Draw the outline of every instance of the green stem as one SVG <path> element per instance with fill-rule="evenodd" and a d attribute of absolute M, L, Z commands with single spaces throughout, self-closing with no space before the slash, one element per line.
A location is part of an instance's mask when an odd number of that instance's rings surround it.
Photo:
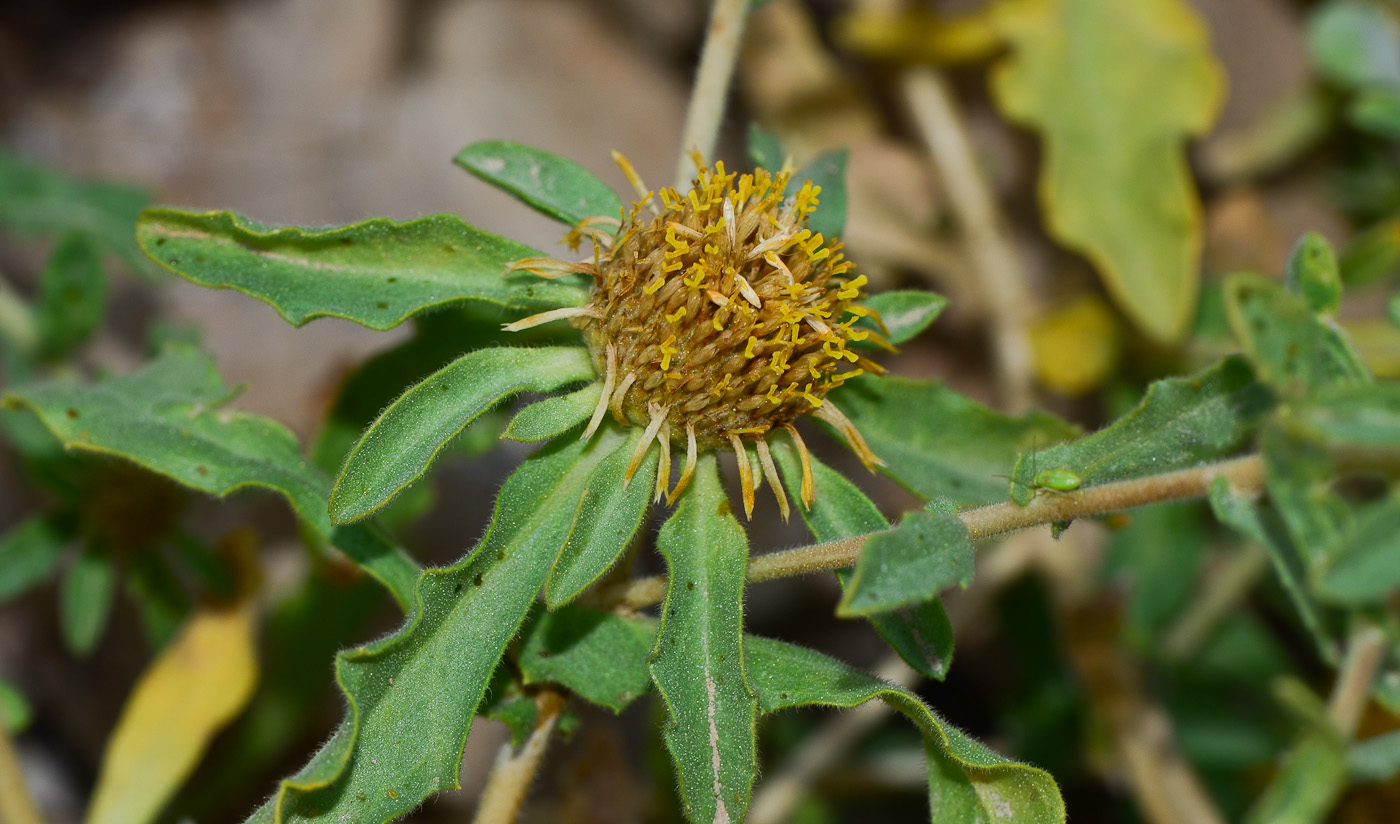
<path fill-rule="evenodd" d="M 720 124 L 751 0 L 715 0 L 682 135 L 675 179 L 676 189 L 687 191 L 694 176 L 689 152 L 696 151 L 707 161 L 714 153 Z"/>
<path fill-rule="evenodd" d="M 1224 476 L 1238 493 L 1249 497 L 1264 489 L 1264 466 L 1258 454 L 1149 477 L 1084 488 L 1073 492 L 1041 494 L 1024 507 L 1008 502 L 966 510 L 958 514 L 974 541 L 1037 526 L 1072 520 L 1164 501 L 1205 497 L 1215 479 Z M 858 561 L 866 541 L 876 532 L 825 543 L 751 557 L 746 580 L 751 583 L 852 566 Z M 631 581 L 624 586 L 610 588 L 597 596 L 600 602 L 626 610 L 636 610 L 658 603 L 665 593 L 665 577 L 659 576 Z"/>

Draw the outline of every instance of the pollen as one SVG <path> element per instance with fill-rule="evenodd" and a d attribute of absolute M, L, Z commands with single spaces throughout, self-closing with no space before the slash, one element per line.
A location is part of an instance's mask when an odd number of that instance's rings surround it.
<path fill-rule="evenodd" d="M 872 313 L 859 303 L 867 277 L 854 275 L 839 241 L 811 231 L 805 224 L 819 202 L 820 188 L 806 181 L 789 197 L 790 172 L 759 169 L 739 176 L 720 165 L 700 169 L 690 191 L 646 191 L 629 163 L 618 160 L 640 195 L 610 237 L 601 230 L 611 224 L 586 220 L 569 236 L 594 240 L 594 262 L 568 268 L 592 276 L 595 285 L 586 311 L 570 316 L 570 323 L 580 329 L 601 375 L 608 375 L 589 435 L 607 407 L 621 423 L 643 428 L 666 445 L 687 448 L 687 469 L 667 500 L 674 500 L 690 476 L 697 449 L 732 448 L 739 457 L 746 513 L 753 508 L 754 480 L 744 443 L 753 442 L 773 491 L 786 518 L 787 507 L 765 440 L 782 429 L 801 453 L 804 472 L 800 502 L 810 507 L 813 487 L 806 450 L 792 423 L 810 414 L 834 426 L 868 468 L 879 462 L 853 425 L 826 398 L 827 392 L 862 372 L 882 374 L 884 368 L 846 346 L 871 334 L 851 327 Z M 564 267 L 533 259 L 521 267 L 551 277 Z M 634 457 L 632 472 L 643 453 L 645 443 Z"/>

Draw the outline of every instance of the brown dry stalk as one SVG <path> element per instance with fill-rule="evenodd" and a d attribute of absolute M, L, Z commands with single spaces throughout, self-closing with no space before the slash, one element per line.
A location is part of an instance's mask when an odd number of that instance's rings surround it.
<path fill-rule="evenodd" d="M 1215 479 L 1224 476 L 1238 493 L 1252 497 L 1264 488 L 1264 470 L 1259 455 L 1252 455 L 1143 478 L 1105 484 L 1066 493 L 1042 491 L 1023 508 L 1011 501 L 962 511 L 957 517 L 967 526 L 970 540 L 976 541 L 1036 526 L 1072 520 L 1165 501 L 1205 497 Z M 879 532 L 751 557 L 746 578 L 752 583 L 855 565 L 867 540 Z M 595 601 L 623 610 L 637 610 L 660 602 L 665 594 L 665 576 L 654 576 L 616 585 L 599 594 Z"/>
<path fill-rule="evenodd" d="M 559 717 L 567 702 L 567 693 L 546 688 L 536 695 L 537 716 L 535 729 L 518 750 L 514 752 L 509 742 L 504 745 L 489 778 L 480 801 L 475 819 L 476 824 L 511 824 L 515 822 L 526 795 L 542 762 L 547 745 Z"/>

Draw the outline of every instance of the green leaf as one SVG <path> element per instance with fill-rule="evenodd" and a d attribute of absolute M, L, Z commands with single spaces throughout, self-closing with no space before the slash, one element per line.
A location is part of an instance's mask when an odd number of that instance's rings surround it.
<path fill-rule="evenodd" d="M 966 587 L 973 575 L 973 550 L 966 527 L 954 514 L 939 514 L 923 511 L 914 511 L 907 514 L 894 530 L 875 534 L 868 539 L 846 590 L 837 608 L 837 615 L 852 616 L 885 612 L 933 600 L 944 590 L 955 586 Z"/>
<path fill-rule="evenodd" d="M 625 617 L 609 612 L 567 606 L 555 611 L 543 611 L 527 628 L 520 647 L 519 666 L 526 684 L 551 683 L 560 685 L 590 702 L 619 713 L 651 687 L 648 659 L 656 636 L 656 622 L 650 619 Z"/>
<path fill-rule="evenodd" d="M 1335 643 L 1328 630 L 1320 607 L 1313 599 L 1306 586 L 1306 571 L 1301 557 L 1278 518 L 1233 491 L 1226 478 L 1217 478 L 1210 488 L 1210 505 L 1215 516 L 1219 521 L 1266 549 L 1280 582 L 1325 660 L 1336 660 L 1338 654 Z"/>
<path fill-rule="evenodd" d="M 510 730 L 512 748 L 519 748 L 535 730 L 538 719 L 538 706 L 533 698 L 525 693 L 521 686 L 514 678 L 508 666 L 498 666 L 493 676 L 482 704 L 477 712 L 480 716 L 502 722 Z"/>
<path fill-rule="evenodd" d="M 650 671 L 668 713 L 663 736 L 675 764 L 687 817 L 694 822 L 743 821 L 756 771 L 755 737 L 756 699 L 745 678 L 742 642 L 742 601 L 748 548 L 745 536 L 721 487 L 715 455 L 709 452 L 700 459 L 692 485 L 659 533 L 658 547 L 668 562 L 667 590 Z"/>
<path fill-rule="evenodd" d="M 1383 602 L 1400 587 L 1400 497 L 1394 495 L 1382 501 L 1358 508 L 1353 522 L 1314 572 L 1318 597 L 1325 601 L 1353 606 Z"/>
<path fill-rule="evenodd" d="M 15 686 L 0 678 L 0 729 L 11 735 L 16 735 L 24 731 L 32 721 L 32 710 L 24 695 Z"/>
<path fill-rule="evenodd" d="M 1274 778 L 1243 819 L 1246 824 L 1320 824 L 1326 820 L 1345 786 L 1347 775 L 1347 751 L 1339 736 L 1326 729 L 1314 729 L 1304 733 L 1285 755 Z"/>
<path fill-rule="evenodd" d="M 622 203 L 615 193 L 590 172 L 574 162 L 536 148 L 510 141 L 482 141 L 464 148 L 454 159 L 454 163 L 486 182 L 503 190 L 545 215 L 571 226 L 593 216 L 620 217 Z"/>
<path fill-rule="evenodd" d="M 765 129 L 755 122 L 751 122 L 747 133 L 748 149 L 750 161 L 755 168 L 762 168 L 775 172 L 781 169 L 785 161 L 785 156 L 777 135 Z"/>
<path fill-rule="evenodd" d="M 946 495 L 960 504 L 982 504 L 1006 499 L 1005 474 L 1021 450 L 1043 446 L 1074 436 L 1076 429 L 1057 418 L 1037 411 L 1015 418 L 998 413 L 936 381 L 891 377 L 863 376 L 850 382 L 833 399 L 863 434 L 872 450 L 887 463 L 881 470 L 926 500 Z"/>
<path fill-rule="evenodd" d="M 935 599 L 892 611 L 866 615 L 882 638 L 913 668 L 925 676 L 941 680 L 945 677 L 952 660 L 953 646 L 952 628 L 941 601 Z M 826 542 L 887 529 L 889 525 L 876 506 L 849 480 L 814 457 L 810 457 L 815 498 L 811 509 L 799 505 L 798 510 L 816 541 Z M 800 459 L 794 447 L 783 439 L 775 439 L 769 444 L 788 489 L 800 489 L 802 474 Z M 844 591 L 849 586 L 852 569 L 835 571 Z"/>
<path fill-rule="evenodd" d="M 626 447 L 626 437 L 610 427 L 599 432 L 592 441 L 552 445 L 526 460 L 503 484 L 487 534 L 471 554 L 453 567 L 426 570 L 419 580 L 413 612 L 406 626 L 393 636 L 340 654 L 336 674 L 350 707 L 347 718 L 325 746 L 295 776 L 283 782 L 274 800 L 252 816 L 255 821 L 273 821 L 285 821 L 317 818 L 383 823 L 412 811 L 433 793 L 458 788 L 463 748 L 472 720 L 501 655 L 529 612 L 555 558 L 572 535 L 579 506 L 603 464 Z"/>
<path fill-rule="evenodd" d="M 195 283 L 214 288 L 231 288 L 272 305 L 287 321 L 299 326 L 319 316 L 345 318 L 374 329 L 388 329 L 427 309 L 473 300 L 514 308 L 546 308 L 583 305 L 588 291 L 574 279 L 544 280 L 523 271 L 505 275 L 507 262 L 540 254 L 530 248 L 469 226 L 456 215 L 436 215 L 405 222 L 376 218 L 348 226 L 317 229 L 266 226 L 231 212 L 193 213 L 164 207 L 144 210 L 135 230 L 142 250 L 162 266 Z"/>
<path fill-rule="evenodd" d="M 1315 69 L 1331 83 L 1347 88 L 1374 83 L 1400 83 L 1400 25 L 1384 4 L 1362 0 L 1333 0 L 1317 5 L 1307 24 L 1306 39 L 1310 61 Z"/>
<path fill-rule="evenodd" d="M 829 241 L 840 236 L 844 230 L 847 214 L 847 197 L 846 174 L 850 150 L 843 148 L 821 154 L 806 166 L 794 178 L 799 184 L 804 178 L 820 188 L 817 207 L 809 216 L 807 225 L 814 234 L 821 234 Z"/>
<path fill-rule="evenodd" d="M 1052 776 L 1042 770 L 1006 759 L 945 722 L 912 693 L 812 650 L 765 638 L 747 636 L 744 643 L 748 672 L 762 711 L 768 714 L 800 706 L 853 707 L 878 698 L 910 718 L 925 738 L 928 763 L 931 823 L 938 824 L 966 824 L 977 821 L 1011 824 L 1054 824 L 1065 821 L 1064 805 Z"/>
<path fill-rule="evenodd" d="M 125 567 L 127 588 L 139 614 L 148 645 L 153 650 L 161 650 L 173 639 L 190 612 L 190 599 L 175 577 L 166 561 L 155 546 L 127 557 Z"/>
<path fill-rule="evenodd" d="M 75 536 L 75 524 L 71 518 L 59 515 L 33 517 L 12 528 L 0 538 L 0 602 L 8 600 L 47 580 L 54 572 L 63 549 Z"/>
<path fill-rule="evenodd" d="M 89 383 L 57 382 L 29 385 L 5 395 L 2 402 L 10 408 L 26 407 L 35 412 L 66 449 L 121 457 L 197 491 L 221 497 L 251 486 L 281 493 L 300 517 L 392 591 L 402 606 L 407 604 L 419 567 L 409 556 L 367 527 L 333 530 L 325 504 L 330 482 L 301 455 L 295 436 L 274 420 L 220 407 L 230 396 L 209 357 L 189 347 L 173 346 L 137 372 Z"/>
<path fill-rule="evenodd" d="M 1110 578 L 1125 579 L 1131 585 L 1124 624 L 1133 642 L 1143 649 L 1150 648 L 1194 594 L 1208 545 L 1208 535 L 1203 531 L 1200 505 L 1196 501 L 1158 504 L 1135 510 L 1130 524 L 1125 528 L 1115 531 L 1110 539 Z"/>
<path fill-rule="evenodd" d="M 1357 128 L 1387 140 L 1400 140 L 1400 90 L 1393 86 L 1376 85 L 1362 88 L 1346 107 L 1346 115 L 1349 122 Z"/>
<path fill-rule="evenodd" d="M 1214 122 L 1223 101 L 1224 75 L 1209 49 L 1207 29 L 1185 0 L 1010 0 L 996 5 L 993 22 L 1010 45 L 1012 55 L 994 69 L 992 85 L 996 100 L 1008 117 L 1038 129 L 1044 142 L 1044 157 L 1039 186 L 1041 207 L 1052 236 L 1091 260 L 1117 303 L 1143 331 L 1162 342 L 1178 342 L 1187 331 L 1196 307 L 1202 239 L 1201 208 L 1182 145 L 1188 137 L 1205 133 Z"/>
<path fill-rule="evenodd" d="M 92 651 L 106 626 L 115 593 L 115 571 L 111 561 L 99 547 L 88 546 L 75 560 L 64 575 L 60 590 L 60 624 L 63 638 L 69 650 L 83 657 Z"/>
<path fill-rule="evenodd" d="M 1291 406 L 1289 415 L 1279 421 L 1279 425 L 1289 438 L 1319 445 L 1340 458 L 1369 459 L 1380 462 L 1400 457 L 1400 383 L 1376 383 L 1330 386 L 1312 393 Z"/>
<path fill-rule="evenodd" d="M 1285 283 L 1288 289 L 1302 297 L 1314 312 L 1322 314 L 1336 314 L 1342 290 L 1339 265 L 1334 250 L 1322 235 L 1312 230 L 1304 234 L 1293 247 L 1285 267 Z"/>
<path fill-rule="evenodd" d="M 500 437 L 506 439 L 529 443 L 549 440 L 581 425 L 590 418 L 597 406 L 602 393 L 602 384 L 595 381 L 569 394 L 547 398 L 529 405 L 516 414 Z"/>
<path fill-rule="evenodd" d="M 76 181 L 56 171 L 29 162 L 0 148 L 0 226 L 22 232 L 40 234 L 78 233 L 107 245 L 138 271 L 149 271 L 151 266 L 136 246 L 132 231 L 137 216 L 150 200 L 148 194 L 140 189 L 111 183 Z"/>
<path fill-rule="evenodd" d="M 1079 476 L 1084 486 L 1161 473 L 1225 457 L 1248 443 L 1257 422 L 1273 404 L 1269 391 L 1254 380 L 1251 370 L 1238 358 L 1231 357 L 1195 375 L 1163 379 L 1152 384 L 1137 407 L 1105 428 L 1074 441 L 1021 455 L 1011 472 L 1011 498 L 1023 506 L 1036 494 L 1035 476 L 1046 469 L 1066 469 Z"/>
<path fill-rule="evenodd" d="M 505 397 L 523 391 L 549 391 L 569 383 L 594 377 L 594 368 L 585 349 L 570 347 L 544 347 L 540 348 L 490 348 L 467 353 L 408 389 L 380 414 L 349 453 L 330 495 L 330 513 L 334 523 L 349 523 L 370 515 L 426 473 L 440 451 L 463 431 L 471 421 Z"/>
<path fill-rule="evenodd" d="M 644 433 L 640 427 L 630 427 L 627 443 L 599 467 L 592 484 L 580 497 L 573 531 L 554 563 L 544 589 L 546 605 L 553 610 L 569 602 L 594 583 L 615 564 L 635 536 L 648 510 L 656 482 L 657 463 L 649 454 L 628 483 L 625 479 L 626 468 Z"/>
<path fill-rule="evenodd" d="M 36 321 L 43 353 L 51 357 L 60 357 L 70 352 L 90 337 L 102 320 L 107 286 L 99 251 L 93 243 L 81 235 L 69 233 L 62 236 L 40 276 L 36 306 Z"/>
<path fill-rule="evenodd" d="M 1342 281 L 1349 286 L 1364 286 L 1395 274 L 1400 268 L 1400 218 L 1392 217 L 1377 222 L 1354 236 L 1344 250 L 1339 263 Z"/>
<path fill-rule="evenodd" d="M 1227 279 L 1224 288 L 1226 315 L 1232 331 L 1261 381 L 1286 396 L 1298 396 L 1311 389 L 1332 384 L 1366 382 L 1371 379 L 1351 343 L 1335 325 L 1319 318 L 1303 298 L 1286 290 L 1276 282 L 1256 275 L 1238 274 Z"/>
<path fill-rule="evenodd" d="M 1352 508 L 1334 487 L 1336 479 L 1334 461 L 1314 444 L 1293 440 L 1277 425 L 1263 427 L 1258 439 L 1266 470 L 1266 484 L 1273 507 L 1287 527 L 1294 545 L 1310 567 L 1322 561 L 1339 543 L 1353 521 Z"/>
<path fill-rule="evenodd" d="M 888 333 L 885 337 L 892 344 L 898 345 L 910 340 L 927 329 L 947 305 L 947 299 L 934 293 L 921 290 L 898 290 L 878 293 L 863 301 L 864 305 L 879 313 Z M 857 324 L 858 328 L 879 330 L 872 318 L 866 317 Z"/>
<path fill-rule="evenodd" d="M 1400 771 L 1400 730 L 1396 730 L 1367 739 L 1354 745 L 1348 755 L 1348 761 L 1350 776 L 1353 781 L 1360 782 L 1380 783 L 1392 781 Z"/>

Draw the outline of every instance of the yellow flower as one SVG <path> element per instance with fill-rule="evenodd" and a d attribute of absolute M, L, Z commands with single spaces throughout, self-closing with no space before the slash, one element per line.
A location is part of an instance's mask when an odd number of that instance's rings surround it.
<path fill-rule="evenodd" d="M 619 219 L 599 215 L 580 222 L 565 238 L 575 250 L 585 238 L 593 244 L 591 263 L 538 258 L 516 261 L 509 267 L 550 278 L 578 272 L 590 275 L 595 283 L 587 305 L 541 313 L 505 326 L 515 331 L 567 316 L 582 332 L 604 384 L 600 401 L 582 437 L 589 439 L 609 410 L 618 422 L 645 428 L 626 475 L 629 482 L 653 440 L 661 444 L 656 496 L 674 502 L 692 478 L 698 449 L 731 448 L 737 456 L 746 515 L 752 513 L 755 484 L 745 443 L 754 442 L 763 476 L 770 484 L 785 520 L 790 510 L 765 438 L 781 428 L 789 433 L 803 461 L 802 503 L 809 508 L 815 498 L 807 449 L 792 422 L 809 413 L 836 428 L 868 469 L 882 463 L 847 417 L 825 395 L 862 371 L 883 375 L 884 368 L 846 346 L 869 337 L 891 349 L 877 333 L 852 328 L 872 311 L 858 302 L 866 279 L 842 253 L 842 244 L 807 229 L 807 218 L 819 203 L 820 188 L 809 181 L 785 198 L 790 172 L 758 170 L 741 176 L 697 163 L 697 177 L 690 192 L 648 190 L 625 157 L 613 155 L 640 197 Z M 669 495 L 671 446 L 686 449 L 685 465 Z"/>

